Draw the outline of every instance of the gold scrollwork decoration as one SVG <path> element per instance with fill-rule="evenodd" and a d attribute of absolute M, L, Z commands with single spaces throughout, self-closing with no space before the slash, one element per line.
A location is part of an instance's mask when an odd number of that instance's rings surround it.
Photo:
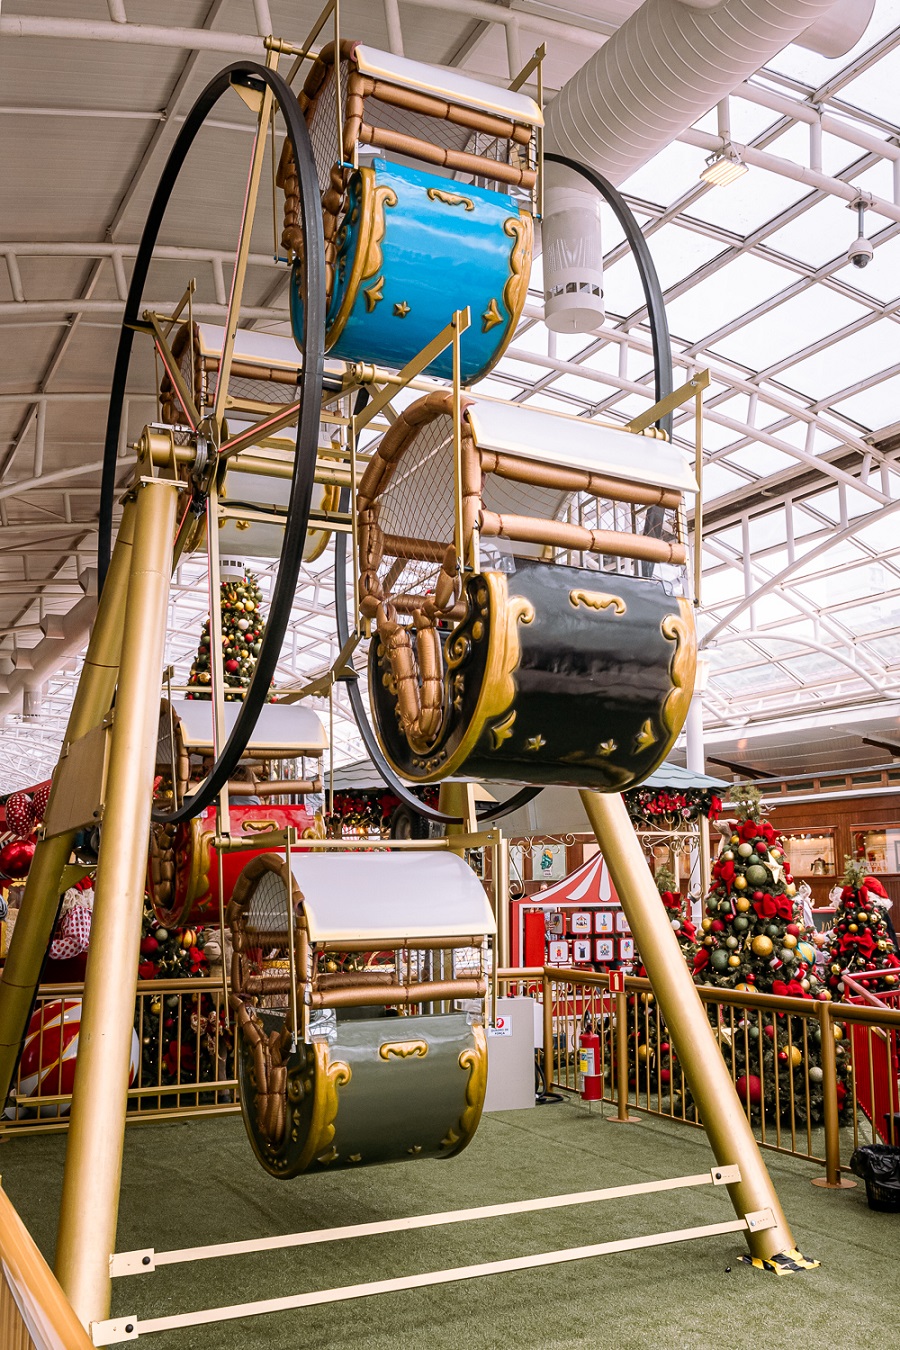
<path fill-rule="evenodd" d="M 329 1063 L 329 1045 L 318 1041 L 314 1046 L 315 1064 L 313 1104 L 307 1141 L 296 1169 L 299 1173 L 307 1168 L 314 1159 L 330 1162 L 335 1159 L 330 1156 L 335 1134 L 335 1123 L 338 1112 L 338 1089 L 347 1085 L 352 1077 L 351 1068 L 346 1062 L 339 1060 Z"/>
<path fill-rule="evenodd" d="M 352 267 L 341 297 L 338 311 L 328 331 L 326 344 L 329 349 L 340 337 L 356 302 L 363 282 L 381 273 L 383 261 L 382 244 L 386 229 L 385 210 L 397 206 L 397 193 L 386 184 L 377 184 L 374 169 L 360 168 L 359 228 L 356 246 L 352 256 Z M 371 312 L 380 295 L 371 304 L 368 294 L 364 292 L 367 311 Z M 345 252 L 340 257 L 339 263 L 348 256 Z"/>
<path fill-rule="evenodd" d="M 377 304 L 383 300 L 384 278 L 382 274 L 370 287 L 365 288 L 363 292 L 366 310 L 369 313 L 373 312 Z"/>
<path fill-rule="evenodd" d="M 662 635 L 668 640 L 674 642 L 675 646 L 669 665 L 671 688 L 664 701 L 661 714 L 663 724 L 669 736 L 674 740 L 684 723 L 692 696 L 696 670 L 696 641 L 692 610 L 686 600 L 679 598 L 679 613 L 665 616 L 660 625 Z"/>
<path fill-rule="evenodd" d="M 511 337 L 519 322 L 527 294 L 533 248 L 533 224 L 531 216 L 526 212 L 516 216 L 511 216 L 504 223 L 504 232 L 514 240 L 510 256 L 510 274 L 504 286 L 502 299 L 509 316 L 507 335 Z"/>
<path fill-rule="evenodd" d="M 484 1028 L 476 1024 L 471 1027 L 474 1044 L 459 1053 L 458 1062 L 460 1068 L 467 1071 L 469 1075 L 465 1091 L 465 1106 L 455 1130 L 450 1129 L 441 1147 L 452 1147 L 455 1152 L 461 1151 L 473 1137 L 481 1116 L 486 1089 L 488 1064 L 487 1057 L 487 1042 Z"/>
<path fill-rule="evenodd" d="M 579 589 L 574 589 L 569 592 L 569 603 L 576 609 L 581 606 L 598 611 L 603 611 L 611 609 L 615 616 L 622 616 L 626 614 L 627 608 L 626 602 L 619 596 L 612 593 Z"/>
<path fill-rule="evenodd" d="M 461 194 L 448 192 L 437 188 L 428 188 L 426 196 L 432 201 L 438 201 L 450 206 L 463 205 L 466 212 L 474 212 L 474 200 Z"/>
<path fill-rule="evenodd" d="M 495 326 L 502 323 L 503 319 L 498 307 L 496 299 L 492 297 L 486 309 L 482 315 L 482 331 L 486 333 Z"/>
<path fill-rule="evenodd" d="M 658 738 L 654 730 L 650 719 L 648 717 L 644 722 L 640 730 L 636 735 L 634 745 L 635 753 L 641 753 L 651 747 L 656 743 Z"/>
<path fill-rule="evenodd" d="M 495 750 L 499 749 L 505 741 L 511 737 L 513 733 L 513 728 L 516 718 L 516 712 L 514 709 L 509 715 L 491 729 L 492 747 Z"/>
<path fill-rule="evenodd" d="M 384 1043 L 379 1048 L 379 1057 L 386 1062 L 393 1057 L 404 1059 L 412 1057 L 423 1058 L 427 1056 L 429 1047 L 425 1040 L 413 1040 L 409 1041 Z"/>

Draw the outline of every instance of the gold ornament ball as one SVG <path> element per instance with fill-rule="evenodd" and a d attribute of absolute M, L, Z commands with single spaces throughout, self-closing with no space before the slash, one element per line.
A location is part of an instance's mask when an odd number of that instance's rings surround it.
<path fill-rule="evenodd" d="M 747 886 L 747 880 L 742 876 L 736 876 L 734 880 L 734 887 L 738 890 L 744 890 Z"/>
<path fill-rule="evenodd" d="M 789 1055 L 791 1063 L 794 1067 L 799 1066 L 802 1061 L 802 1054 L 800 1050 L 797 1046 L 791 1046 L 789 1050 Z"/>
<path fill-rule="evenodd" d="M 712 921 L 709 917 L 702 919 L 701 927 L 704 933 L 709 932 L 711 928 Z"/>
<path fill-rule="evenodd" d="M 728 959 L 728 965 L 731 967 L 739 967 L 741 963 L 741 958 L 733 953 Z"/>
<path fill-rule="evenodd" d="M 749 910 L 751 906 L 750 900 L 744 896 L 739 896 L 735 903 L 735 908 L 740 912 L 745 912 Z"/>
<path fill-rule="evenodd" d="M 795 883 L 792 882 L 786 886 L 786 893 L 789 897 L 793 898 L 797 892 L 797 888 Z"/>
<path fill-rule="evenodd" d="M 787 948 L 792 949 L 796 947 L 798 942 L 797 937 L 791 934 L 786 934 L 782 940 L 783 946 Z"/>
<path fill-rule="evenodd" d="M 770 938 L 764 935 L 759 935 L 752 940 L 751 946 L 755 955 L 765 958 L 772 955 L 773 948 L 773 944 Z"/>
<path fill-rule="evenodd" d="M 738 845 L 740 842 L 740 838 L 737 834 L 733 834 L 730 841 L 732 845 Z"/>
<path fill-rule="evenodd" d="M 843 1038 L 843 1028 L 838 1024 L 834 1024 L 833 1029 L 834 1037 L 835 1041 L 841 1041 Z"/>
<path fill-rule="evenodd" d="M 852 923 L 848 925 L 848 931 L 855 934 L 859 931 L 857 923 Z"/>
<path fill-rule="evenodd" d="M 648 1049 L 647 1045 L 643 1044 L 638 1046 L 637 1055 L 639 1060 L 646 1061 L 648 1054 Z"/>
<path fill-rule="evenodd" d="M 833 963 L 830 968 L 830 973 L 835 974 L 840 974 L 841 968 L 839 964 Z"/>
<path fill-rule="evenodd" d="M 857 918 L 860 923 L 864 923 L 868 922 L 869 916 L 866 911 L 861 911 L 857 913 Z"/>

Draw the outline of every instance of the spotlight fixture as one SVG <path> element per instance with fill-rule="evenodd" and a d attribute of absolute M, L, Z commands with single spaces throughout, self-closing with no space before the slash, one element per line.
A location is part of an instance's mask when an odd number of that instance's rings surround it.
<path fill-rule="evenodd" d="M 739 153 L 731 143 L 727 142 L 723 146 L 722 150 L 710 155 L 706 162 L 706 167 L 701 171 L 700 178 L 711 186 L 728 186 L 748 171 L 748 167 L 743 161 Z"/>

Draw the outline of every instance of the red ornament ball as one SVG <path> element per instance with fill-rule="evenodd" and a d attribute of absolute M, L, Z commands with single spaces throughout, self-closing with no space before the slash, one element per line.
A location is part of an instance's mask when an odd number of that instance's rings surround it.
<path fill-rule="evenodd" d="M 231 658 L 225 662 L 225 670 L 230 673 L 236 673 L 240 668 L 238 659 Z"/>
<path fill-rule="evenodd" d="M 759 841 L 756 845 L 757 852 L 762 855 L 766 854 L 767 850 L 767 846 L 765 842 Z"/>
<path fill-rule="evenodd" d="M 33 840 L 18 839 L 8 842 L 0 851 L 0 875 L 10 880 L 18 880 L 27 876 L 35 850 L 36 845 Z"/>
<path fill-rule="evenodd" d="M 35 818 L 32 799 L 22 792 L 16 792 L 9 797 L 6 804 L 6 822 L 9 829 L 21 838 L 30 834 L 35 824 Z"/>
<path fill-rule="evenodd" d="M 735 1087 L 742 1101 L 749 1100 L 752 1105 L 759 1105 L 762 1100 L 762 1082 L 756 1075 L 742 1075 L 736 1080 Z"/>
<path fill-rule="evenodd" d="M 764 898 L 764 893 L 760 891 L 755 891 L 752 899 L 756 902 L 761 902 Z"/>
<path fill-rule="evenodd" d="M 32 800 L 33 811 L 35 822 L 43 821 L 45 815 L 51 789 L 51 783 L 46 783 L 35 790 Z"/>

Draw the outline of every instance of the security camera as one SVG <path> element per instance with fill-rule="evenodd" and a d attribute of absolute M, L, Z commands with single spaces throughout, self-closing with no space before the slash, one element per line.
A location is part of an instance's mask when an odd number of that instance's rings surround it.
<path fill-rule="evenodd" d="M 865 268 L 875 255 L 872 243 L 866 237 L 859 237 L 853 241 L 848 251 L 848 261 L 858 268 Z"/>

